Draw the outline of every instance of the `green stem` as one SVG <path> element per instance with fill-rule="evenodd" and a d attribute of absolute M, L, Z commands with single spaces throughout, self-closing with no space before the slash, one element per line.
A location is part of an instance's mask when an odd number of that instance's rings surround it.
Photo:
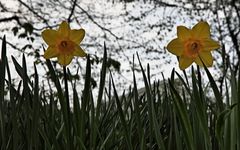
<path fill-rule="evenodd" d="M 72 141 L 71 130 L 71 121 L 70 116 L 71 118 L 70 113 L 70 108 L 69 95 L 68 86 L 67 75 L 66 70 L 66 66 L 63 66 L 64 77 L 65 91 L 65 98 L 67 106 L 67 115 L 68 123 L 66 125 L 67 130 L 68 134 L 67 135 L 68 141 L 67 146 L 68 144 L 68 148 L 72 149 L 73 144 L 72 146 L 71 141 Z"/>

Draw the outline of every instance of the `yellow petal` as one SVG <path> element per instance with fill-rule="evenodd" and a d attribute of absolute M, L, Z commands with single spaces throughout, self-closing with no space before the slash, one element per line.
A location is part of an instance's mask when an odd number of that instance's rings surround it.
<path fill-rule="evenodd" d="M 78 45 L 77 46 L 76 44 L 75 49 L 73 53 L 74 56 L 86 57 L 87 55 L 82 48 Z"/>
<path fill-rule="evenodd" d="M 60 25 L 58 30 L 61 36 L 66 37 L 70 36 L 69 35 L 70 29 L 71 31 L 69 24 L 65 21 L 63 21 Z"/>
<path fill-rule="evenodd" d="M 187 28 L 184 26 L 178 26 L 177 29 L 177 35 L 180 40 L 185 41 L 183 40 L 188 40 L 191 36 L 191 30 Z"/>
<path fill-rule="evenodd" d="M 55 45 L 58 38 L 58 32 L 55 30 L 47 29 L 42 32 L 42 36 L 45 42 L 49 45 Z"/>
<path fill-rule="evenodd" d="M 71 30 L 70 33 L 69 37 L 70 39 L 71 40 L 77 44 L 79 44 L 83 39 L 85 35 L 85 30 L 84 29 L 81 29 L 77 30 Z"/>
<path fill-rule="evenodd" d="M 203 64 L 204 63 L 206 67 L 208 67 L 212 66 L 213 62 L 213 58 L 210 52 L 203 52 L 198 55 L 200 56 L 195 59 L 195 63 L 198 64 L 198 65 L 203 67 Z M 201 60 L 202 58 L 202 61 Z M 202 62 L 203 61 L 203 63 Z"/>
<path fill-rule="evenodd" d="M 177 38 L 175 39 L 173 39 L 167 46 L 168 51 L 175 55 L 179 56 L 182 55 L 183 49 L 184 51 L 184 46 L 182 42 Z"/>
<path fill-rule="evenodd" d="M 194 61 L 194 60 L 184 56 L 181 56 L 179 60 L 179 66 L 181 70 L 183 70 L 190 66 Z"/>
<path fill-rule="evenodd" d="M 192 33 L 194 37 L 199 38 L 210 38 L 210 28 L 208 23 L 203 21 L 201 21 L 195 25 L 192 29 Z"/>
<path fill-rule="evenodd" d="M 58 53 L 57 49 L 54 48 L 56 47 L 53 47 L 49 46 L 45 52 L 44 54 L 44 58 L 47 59 L 54 58 L 52 57 L 57 57 Z"/>
<path fill-rule="evenodd" d="M 209 51 L 220 48 L 220 44 L 217 42 L 209 38 L 208 39 L 204 39 L 202 40 L 203 48 L 204 51 Z"/>
<path fill-rule="evenodd" d="M 59 55 L 58 58 L 58 63 L 64 66 L 68 66 L 66 65 L 70 64 L 71 60 L 72 62 L 73 56 L 71 55 Z"/>

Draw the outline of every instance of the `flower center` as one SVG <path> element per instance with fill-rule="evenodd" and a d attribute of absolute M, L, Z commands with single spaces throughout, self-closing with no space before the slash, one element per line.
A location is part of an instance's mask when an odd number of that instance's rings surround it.
<path fill-rule="evenodd" d="M 196 58 L 198 55 L 202 47 L 201 43 L 199 42 L 201 41 L 195 40 L 190 40 L 186 42 L 185 45 L 184 55 L 190 58 Z"/>
<path fill-rule="evenodd" d="M 193 51 L 197 51 L 198 49 L 198 44 L 195 42 L 194 41 L 191 45 L 192 52 Z"/>
<path fill-rule="evenodd" d="M 74 42 L 67 40 L 63 40 L 59 42 L 58 47 L 60 53 L 65 54 L 69 54 L 73 53 L 75 45 Z"/>
<path fill-rule="evenodd" d="M 68 43 L 66 41 L 62 41 L 61 44 L 62 47 L 67 47 Z"/>

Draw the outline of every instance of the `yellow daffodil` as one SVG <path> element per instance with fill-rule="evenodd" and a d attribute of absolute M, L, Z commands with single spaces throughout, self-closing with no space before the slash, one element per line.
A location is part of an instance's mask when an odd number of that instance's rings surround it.
<path fill-rule="evenodd" d="M 210 34 L 210 28 L 207 22 L 201 21 L 195 25 L 192 29 L 189 29 L 183 26 L 178 26 L 177 29 L 177 38 L 173 39 L 167 46 L 168 51 L 175 55 L 179 56 L 179 66 L 181 70 L 185 69 L 191 65 L 194 62 L 200 66 L 203 66 L 203 63 L 208 67 L 212 66 L 213 62 L 213 57 L 212 59 L 211 51 L 220 47 L 219 43 L 211 39 Z"/>
<path fill-rule="evenodd" d="M 77 56 L 84 57 L 87 55 L 79 45 L 80 43 L 83 39 L 85 35 L 85 30 L 83 29 L 75 30 L 71 30 L 69 24 L 65 21 L 63 21 L 60 25 L 58 30 L 47 29 L 42 32 L 42 36 L 44 40 L 48 45 L 48 47 L 43 56 L 47 59 L 54 58 L 52 57 L 57 57 L 58 59 L 58 63 L 64 66 L 67 66 L 72 60 L 74 56 Z"/>

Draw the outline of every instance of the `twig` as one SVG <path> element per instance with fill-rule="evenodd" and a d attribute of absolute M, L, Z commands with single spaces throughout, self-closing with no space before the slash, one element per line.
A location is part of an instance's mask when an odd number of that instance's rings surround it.
<path fill-rule="evenodd" d="M 2 18 L 1 17 L 0 22 L 6 22 L 14 20 L 21 26 L 22 26 L 22 24 L 19 19 L 19 17 L 15 15 L 15 16 L 10 17 L 6 18 Z"/>
<path fill-rule="evenodd" d="M 36 12 L 28 5 L 21 0 L 17 0 L 30 11 L 36 16 L 44 21 L 44 23 L 46 23 L 49 27 L 48 21 L 49 20 L 47 20 Z"/>
<path fill-rule="evenodd" d="M 5 42 L 14 49 L 18 51 L 26 54 L 27 53 L 21 50 L 21 49 L 17 47 L 13 44 L 7 41 Z M 0 36 L 0 40 L 3 40 L 2 36 L 1 38 Z"/>
<path fill-rule="evenodd" d="M 87 11 L 77 4 L 76 5 L 77 7 L 83 11 L 83 13 L 85 13 L 90 20 L 96 25 L 103 30 L 107 31 L 109 33 L 118 40 L 120 39 L 122 38 L 120 38 L 111 31 L 108 29 L 102 26 L 93 19 L 92 17 Z"/>
<path fill-rule="evenodd" d="M 73 16 L 76 4 L 77 4 L 77 0 L 74 0 L 72 8 L 68 18 L 68 22 L 71 22 L 71 17 Z"/>

